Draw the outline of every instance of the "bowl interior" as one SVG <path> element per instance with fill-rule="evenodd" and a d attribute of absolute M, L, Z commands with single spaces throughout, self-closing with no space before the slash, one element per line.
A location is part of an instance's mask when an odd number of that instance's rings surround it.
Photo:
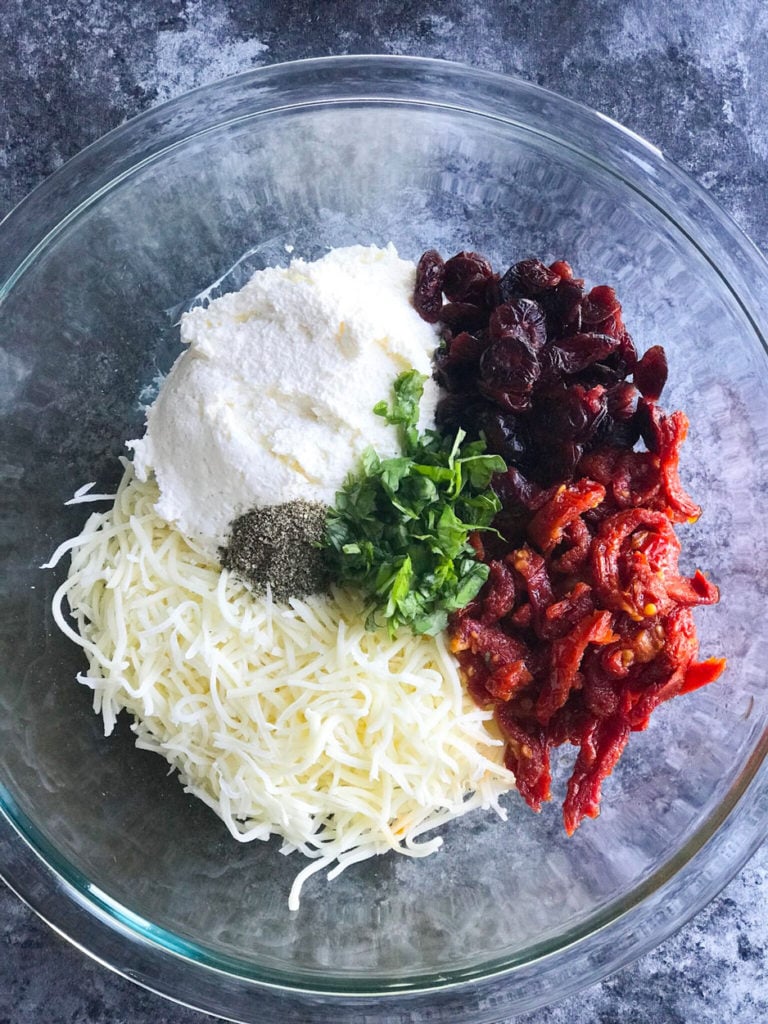
<path fill-rule="evenodd" d="M 764 681 L 767 647 L 754 621 L 766 588 L 754 567 L 768 564 L 763 518 L 768 482 L 768 426 L 763 395 L 767 356 L 751 320 L 710 258 L 678 223 L 618 173 L 541 129 L 430 103 L 362 100 L 297 105 L 232 120 L 185 138 L 128 172 L 72 215 L 40 250 L 5 295 L 0 353 L 0 477 L 3 482 L 0 692 L 0 778 L 7 807 L 61 873 L 130 928 L 197 959 L 247 974 L 311 985 L 320 978 L 350 988 L 459 977 L 554 951 L 624 911 L 667 876 L 741 783 L 764 729 L 768 704 Z M 142 404 L 178 353 L 177 315 L 214 281 L 220 290 L 239 287 L 253 270 L 300 255 L 314 258 L 335 245 L 390 242 L 411 259 L 427 247 L 480 250 L 501 266 L 529 255 L 567 259 L 589 282 L 614 284 L 638 347 L 664 343 L 671 363 L 665 406 L 685 408 L 692 425 L 682 462 L 684 483 L 706 510 L 699 524 L 683 528 L 685 569 L 703 568 L 722 586 L 722 603 L 697 615 L 703 656 L 727 654 L 730 669 L 720 684 L 661 708 L 647 732 L 637 734 L 605 789 L 602 816 L 566 839 L 556 804 L 535 817 L 515 794 L 507 797 L 508 823 L 479 812 L 444 829 L 445 848 L 424 862 L 389 855 L 351 868 L 331 884 L 318 875 L 307 884 L 298 914 L 287 912 L 287 894 L 301 855 L 279 856 L 277 842 L 237 845 L 209 810 L 185 794 L 159 757 L 135 750 L 127 721 L 109 741 L 74 675 L 84 663 L 52 623 L 48 603 L 65 570 L 39 570 L 58 543 L 78 530 L 89 509 L 62 505 L 82 483 L 115 484 L 124 442 L 142 432 Z M 562 799 L 572 751 L 557 756 L 556 799 Z"/>

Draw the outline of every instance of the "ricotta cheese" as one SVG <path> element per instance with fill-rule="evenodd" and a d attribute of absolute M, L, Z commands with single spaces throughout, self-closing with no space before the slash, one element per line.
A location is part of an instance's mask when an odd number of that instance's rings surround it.
<path fill-rule="evenodd" d="M 421 319 L 411 304 L 416 269 L 390 245 L 385 248 L 354 246 L 333 250 L 317 262 L 292 261 L 289 267 L 259 270 L 244 287 L 182 316 L 181 339 L 188 347 L 177 360 L 148 412 L 145 437 L 131 442 L 138 479 L 146 480 L 153 471 L 161 492 L 155 511 L 210 557 L 225 543 L 231 521 L 250 508 L 301 499 L 332 504 L 336 492 L 369 444 L 385 457 L 397 453 L 397 432 L 371 410 L 378 401 L 389 396 L 395 376 L 412 366 L 429 377 L 436 330 Z M 437 388 L 428 380 L 422 405 L 422 427 L 432 423 Z"/>

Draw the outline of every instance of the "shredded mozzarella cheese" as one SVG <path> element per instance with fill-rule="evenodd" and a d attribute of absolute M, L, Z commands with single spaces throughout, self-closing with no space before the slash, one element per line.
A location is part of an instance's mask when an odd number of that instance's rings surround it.
<path fill-rule="evenodd" d="M 154 480 L 137 481 L 129 461 L 111 509 L 91 515 L 79 536 L 60 546 L 50 564 L 71 550 L 71 571 L 53 599 L 53 614 L 60 629 L 85 650 L 90 669 L 77 679 L 92 689 L 108 735 L 123 708 L 133 715 L 137 747 L 161 753 L 178 772 L 183 785 L 220 815 L 234 838 L 244 842 L 281 835 L 284 853 L 298 850 L 313 860 L 294 879 L 288 906 L 296 911 L 302 886 L 313 873 L 331 867 L 330 879 L 355 862 L 391 850 L 412 857 L 425 857 L 440 848 L 441 837 L 418 841 L 424 833 L 481 806 L 506 816 L 497 799 L 514 781 L 502 764 L 503 744 L 491 731 L 491 713 L 478 708 L 464 692 L 455 665 L 441 637 L 387 636 L 364 631 L 362 610 L 354 594 L 342 590 L 281 605 L 252 593 L 191 545 L 153 511 L 159 495 Z M 65 598 L 77 628 L 73 631 L 62 608 Z"/>

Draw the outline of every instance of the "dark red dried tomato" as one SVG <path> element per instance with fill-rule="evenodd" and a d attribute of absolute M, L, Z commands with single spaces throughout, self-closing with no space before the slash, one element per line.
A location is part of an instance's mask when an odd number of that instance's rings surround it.
<path fill-rule="evenodd" d="M 478 597 L 481 604 L 481 621 L 493 624 L 504 618 L 514 608 L 516 595 L 514 576 L 510 569 L 503 561 L 493 560 L 489 563 L 489 577 Z"/>
<path fill-rule="evenodd" d="M 569 576 L 577 577 L 582 574 L 590 552 L 592 537 L 589 528 L 583 518 L 578 518 L 569 523 L 564 527 L 562 540 L 550 558 L 550 568 L 556 572 Z"/>
<path fill-rule="evenodd" d="M 717 680 L 726 668 L 726 659 L 718 658 L 710 658 L 702 662 L 692 662 L 686 671 L 684 681 L 679 694 L 686 694 L 692 692 L 701 687 Z"/>
<path fill-rule="evenodd" d="M 542 638 L 549 640 L 559 639 L 571 633 L 577 624 L 595 610 L 595 601 L 592 588 L 584 582 L 578 582 L 566 596 L 546 608 L 544 616 L 539 628 L 539 632 Z"/>
<path fill-rule="evenodd" d="M 551 663 L 549 672 L 543 681 L 536 705 L 536 716 L 540 723 L 546 726 L 556 711 L 565 704 L 572 688 L 581 684 L 577 677 L 582 660 L 589 644 L 610 644 L 616 637 L 612 630 L 612 614 L 608 611 L 593 611 L 577 622 L 569 633 L 553 641 L 550 649 Z"/>
<path fill-rule="evenodd" d="M 621 695 L 616 688 L 616 679 L 624 676 L 628 670 L 622 659 L 623 652 L 615 643 L 601 648 L 601 656 L 597 657 L 593 651 L 587 654 L 582 663 L 583 684 L 581 694 L 583 705 L 593 719 L 607 719 L 617 714 L 621 707 Z"/>
<path fill-rule="evenodd" d="M 522 593 L 527 592 L 528 602 L 531 606 L 534 618 L 535 628 L 543 621 L 548 606 L 553 602 L 554 596 L 545 560 L 528 546 L 525 545 L 507 556 L 507 560 L 519 575 L 524 585 Z"/>
<path fill-rule="evenodd" d="M 643 399 L 638 404 L 638 414 L 643 416 L 645 425 L 643 436 L 649 449 L 659 454 L 661 476 L 670 516 L 675 522 L 696 521 L 701 514 L 701 509 L 682 488 L 679 476 L 679 450 L 687 435 L 688 429 L 688 419 L 682 411 L 676 411 L 667 417 L 654 402 Z"/>
<path fill-rule="evenodd" d="M 594 585 L 603 606 L 618 612 L 624 612 L 637 621 L 657 613 L 656 593 L 648 593 L 648 588 L 637 584 L 647 584 L 645 565 L 639 560 L 640 546 L 646 538 L 652 536 L 660 542 L 655 554 L 659 565 L 648 569 L 653 572 L 662 567 L 676 571 L 680 545 L 669 520 L 663 513 L 644 508 L 633 508 L 614 514 L 603 521 L 592 546 L 591 565 Z"/>
<path fill-rule="evenodd" d="M 522 659 L 517 661 L 508 663 L 497 669 L 487 677 L 484 683 L 484 687 L 491 697 L 504 701 L 510 700 L 513 695 L 530 683 L 533 677 Z"/>
<path fill-rule="evenodd" d="M 526 660 L 527 648 L 523 642 L 508 635 L 496 624 L 490 625 L 465 617 L 458 620 L 456 629 L 452 630 L 451 647 L 453 654 L 468 650 L 475 654 L 482 653 L 488 665 L 496 667 L 518 660 Z"/>

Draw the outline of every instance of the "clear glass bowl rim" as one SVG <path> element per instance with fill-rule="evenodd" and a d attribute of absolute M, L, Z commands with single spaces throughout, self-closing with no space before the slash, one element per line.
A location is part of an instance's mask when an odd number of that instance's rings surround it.
<path fill-rule="evenodd" d="M 501 1015 L 536 1008 L 597 981 L 662 941 L 705 905 L 736 874 L 764 839 L 768 810 L 768 728 L 728 796 L 693 837 L 657 873 L 611 908 L 556 944 L 533 948 L 522 962 L 488 962 L 470 973 L 402 981 L 381 979 L 369 987 L 329 980 L 316 984 L 285 976 L 274 977 L 237 961 L 211 956 L 140 920 L 93 887 L 51 848 L 0 784 L 0 878 L 51 927 L 96 961 L 177 1002 L 236 1020 L 253 1020 L 248 1009 L 255 992 L 263 1003 L 286 993 L 307 1009 L 332 1001 L 340 1014 L 361 1012 L 367 1003 L 383 1009 L 405 998 L 411 1007 L 433 1006 L 440 993 L 466 993 L 467 1005 L 458 1019 L 452 1009 L 447 1018 L 489 1022 Z M 184 130 L 183 111 L 203 97 L 256 91 L 250 116 L 281 110 L 280 95 L 286 87 L 308 90 L 301 107 L 334 101 L 405 102 L 468 111 L 548 134 L 506 114 L 504 109 L 531 108 L 542 119 L 542 111 L 555 110 L 573 120 L 570 139 L 553 132 L 550 137 L 610 171 L 652 203 L 704 253 L 751 321 L 763 346 L 768 335 L 768 266 L 759 251 L 704 190 L 649 143 L 604 115 L 528 82 L 450 62 L 415 57 L 363 56 L 317 58 L 263 67 L 189 92 L 130 120 L 83 150 L 30 193 L 0 224 L 0 303 L 33 260 L 92 202 L 146 162 L 156 160 L 189 136 L 228 123 L 220 120 L 193 133 Z M 671 916 L 663 911 L 668 893 L 683 886 L 687 895 L 685 911 Z M 582 148 L 584 137 L 593 140 L 589 152 Z M 415 85 L 423 91 L 408 101 Z"/>

